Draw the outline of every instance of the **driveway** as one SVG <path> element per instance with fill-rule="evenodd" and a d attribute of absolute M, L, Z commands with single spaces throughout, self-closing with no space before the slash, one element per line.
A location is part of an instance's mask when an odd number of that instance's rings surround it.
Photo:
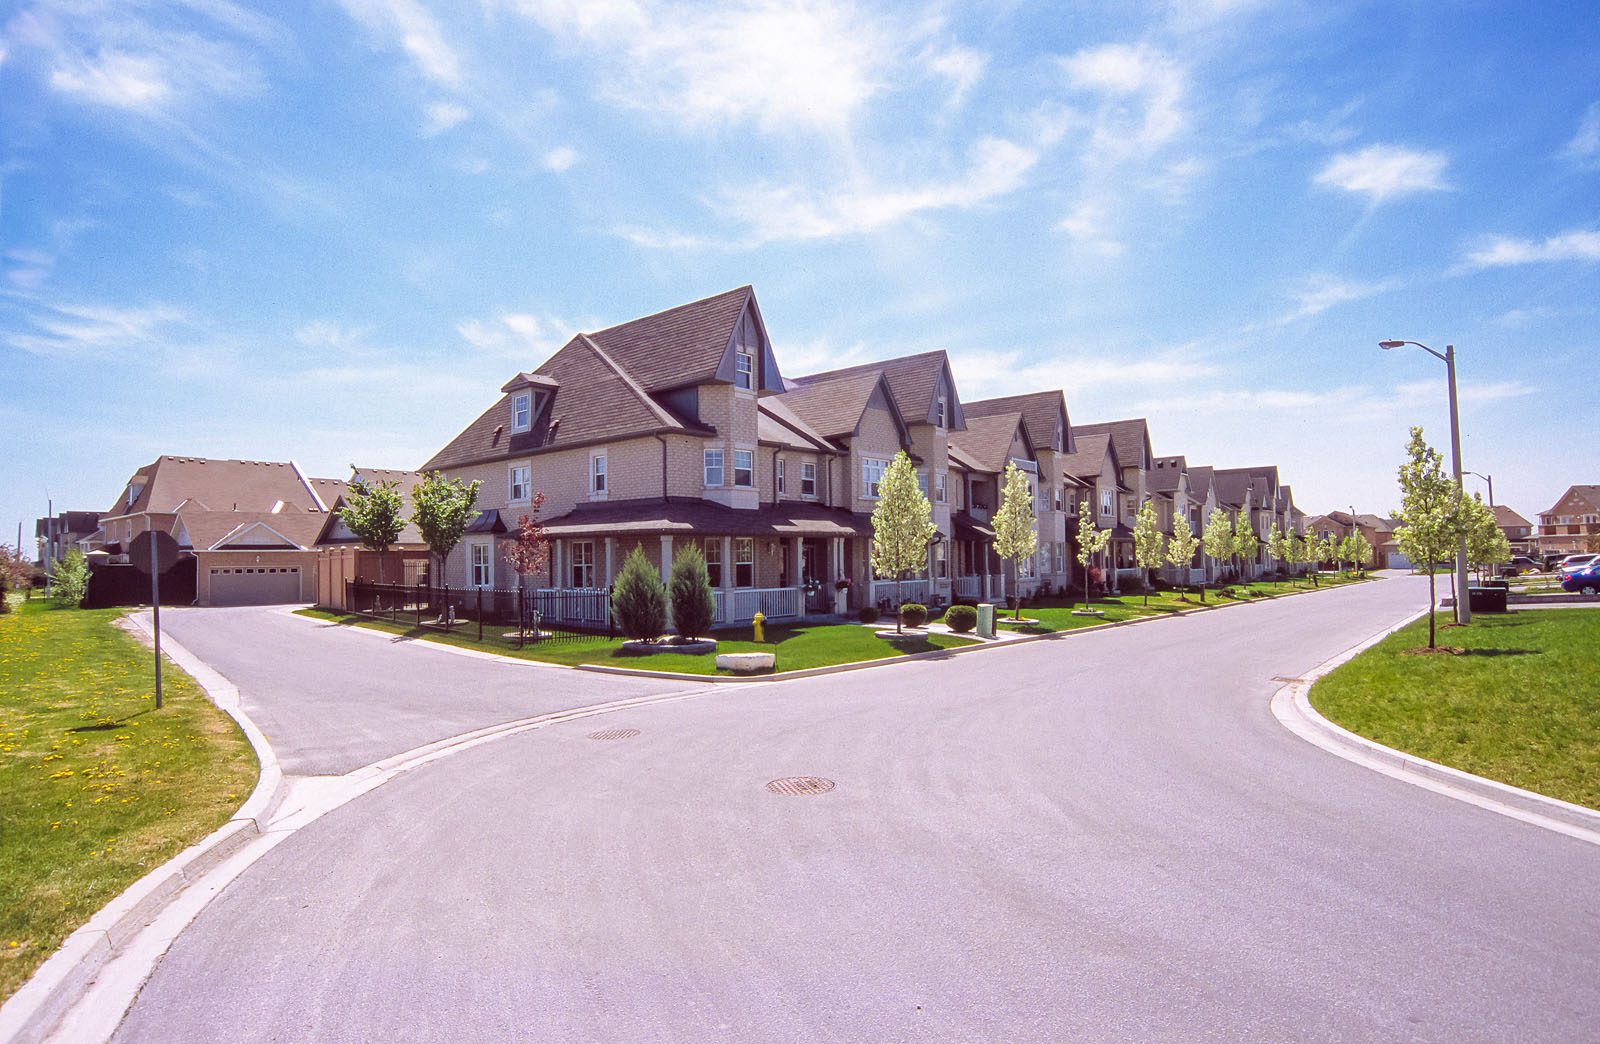
<path fill-rule="evenodd" d="M 1600 849 L 1364 770 L 1298 740 L 1270 717 L 1274 676 L 1297 675 L 1419 608 L 1426 584 L 1399 578 L 1315 595 L 895 668 L 742 688 L 504 738 L 401 777 L 293 835 L 227 888 L 171 947 L 119 1031 L 119 1040 L 1257 1039 L 1597 1040 L 1600 1028 Z M 820 796 L 774 795 L 769 780 L 813 773 L 838 785 Z M 601 727 L 641 730 L 629 739 L 586 739 Z"/>
<path fill-rule="evenodd" d="M 609 677 L 564 669 L 532 667 L 455 653 L 435 644 L 397 639 L 390 634 L 298 617 L 279 607 L 164 609 L 162 629 L 238 687 L 244 707 L 268 737 L 286 775 L 338 775 L 424 744 L 481 728 L 549 712 L 692 687 L 689 682 Z"/>

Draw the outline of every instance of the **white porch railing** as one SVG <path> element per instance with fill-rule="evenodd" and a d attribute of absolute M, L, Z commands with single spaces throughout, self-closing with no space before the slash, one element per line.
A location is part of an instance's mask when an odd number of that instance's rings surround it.
<path fill-rule="evenodd" d="M 925 604 L 929 600 L 930 588 L 929 581 L 924 579 L 908 579 L 899 582 L 899 598 L 901 603 L 912 602 Z M 871 586 L 871 599 L 875 605 L 887 599 L 893 607 L 896 596 L 896 582 L 892 580 L 874 580 Z"/>
<path fill-rule="evenodd" d="M 955 580 L 955 597 L 965 599 L 977 599 L 982 591 L 982 579 L 978 576 L 957 576 Z"/>
<path fill-rule="evenodd" d="M 767 621 L 797 619 L 803 615 L 803 593 L 800 588 L 787 588 L 756 589 L 713 590 L 716 605 L 714 624 L 746 624 L 758 610 Z"/>

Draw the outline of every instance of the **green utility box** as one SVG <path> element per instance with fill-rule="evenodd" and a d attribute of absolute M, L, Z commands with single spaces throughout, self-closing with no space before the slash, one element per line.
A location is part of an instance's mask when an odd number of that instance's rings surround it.
<path fill-rule="evenodd" d="M 981 603 L 977 605 L 977 616 L 976 631 L 979 637 L 990 638 L 995 637 L 995 605 L 991 603 Z"/>

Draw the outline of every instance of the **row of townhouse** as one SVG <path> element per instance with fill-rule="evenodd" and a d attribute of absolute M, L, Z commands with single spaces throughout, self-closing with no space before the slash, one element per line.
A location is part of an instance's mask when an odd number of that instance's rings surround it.
<path fill-rule="evenodd" d="M 902 584 L 904 598 L 939 603 L 1059 590 L 1074 582 L 1078 505 L 1087 502 L 1114 536 L 1104 564 L 1114 584 L 1133 576 L 1133 519 L 1146 498 L 1156 501 L 1168 531 L 1177 517 L 1198 531 L 1212 510 L 1246 511 L 1264 539 L 1271 526 L 1296 527 L 1300 516 L 1274 467 L 1226 470 L 1190 467 L 1182 457 L 1154 458 L 1144 420 L 1073 426 L 1060 390 L 964 403 L 943 350 L 803 376 L 783 375 L 752 289 L 747 286 L 572 339 L 537 369 L 513 376 L 490 406 L 421 468 L 481 484 L 478 518 L 444 565 L 443 582 L 459 587 L 607 588 L 634 546 L 665 576 L 677 549 L 692 544 L 704 552 L 721 622 L 839 613 L 891 601 L 896 585 L 874 577 L 870 565 L 871 516 L 884 470 L 900 451 L 910 455 L 932 507 L 936 531 L 922 575 Z M 1038 527 L 1039 551 L 1014 571 L 1003 567 L 991 547 L 1002 473 L 1009 462 L 1028 475 Z M 544 575 L 517 578 L 505 560 L 506 539 L 539 492 L 552 553 Z M 1183 582 L 1215 577 L 1222 566 L 1200 556 Z M 1268 568 L 1265 551 L 1248 570 Z"/>

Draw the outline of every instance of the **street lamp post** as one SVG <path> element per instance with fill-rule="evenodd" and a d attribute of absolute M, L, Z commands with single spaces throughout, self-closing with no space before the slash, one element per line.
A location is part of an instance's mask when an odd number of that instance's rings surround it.
<path fill-rule="evenodd" d="M 1471 474 L 1482 479 L 1487 483 L 1488 489 L 1488 501 L 1490 508 L 1494 507 L 1494 499 L 1492 475 L 1489 475 L 1468 470 L 1465 474 Z"/>
<path fill-rule="evenodd" d="M 1410 345 L 1418 347 L 1445 363 L 1447 370 L 1448 392 L 1451 432 L 1453 474 L 1460 493 L 1465 488 L 1461 458 L 1458 402 L 1456 380 L 1455 355 L 1453 345 L 1447 345 L 1443 354 L 1420 342 L 1405 340 L 1386 340 L 1379 343 L 1381 349 L 1390 350 Z M 1460 624 L 1470 623 L 1471 613 L 1467 585 L 1467 555 L 1465 534 L 1459 540 L 1456 564 L 1456 613 Z"/>

